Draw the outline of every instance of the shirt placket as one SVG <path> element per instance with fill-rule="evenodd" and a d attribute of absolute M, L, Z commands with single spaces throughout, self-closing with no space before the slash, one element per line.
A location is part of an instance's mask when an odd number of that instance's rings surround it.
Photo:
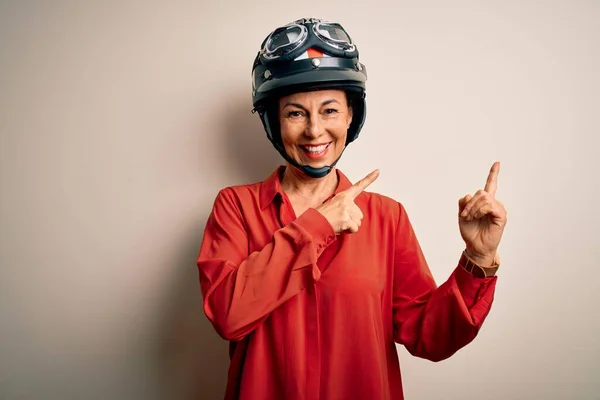
<path fill-rule="evenodd" d="M 319 324 L 318 293 L 316 285 L 308 285 L 304 291 L 306 323 L 306 331 L 304 341 L 306 348 L 306 390 L 304 398 L 307 400 L 315 400 L 319 399 L 321 370 L 320 359 L 320 339 L 319 335 L 320 329 Z M 285 196 L 281 196 L 279 211 L 279 219 L 282 227 L 292 222 L 296 217 L 291 205 Z M 318 251 L 321 253 L 322 249 Z"/>

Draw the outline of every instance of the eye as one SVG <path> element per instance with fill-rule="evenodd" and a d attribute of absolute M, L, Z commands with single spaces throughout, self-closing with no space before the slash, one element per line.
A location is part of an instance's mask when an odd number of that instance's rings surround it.
<path fill-rule="evenodd" d="M 303 112 L 302 111 L 294 110 L 295 111 L 290 111 L 287 113 L 288 117 L 293 118 L 298 118 L 303 116 Z"/>
<path fill-rule="evenodd" d="M 338 113 L 338 110 L 334 108 L 329 108 L 325 110 L 325 114 L 330 115 L 332 115 Z"/>

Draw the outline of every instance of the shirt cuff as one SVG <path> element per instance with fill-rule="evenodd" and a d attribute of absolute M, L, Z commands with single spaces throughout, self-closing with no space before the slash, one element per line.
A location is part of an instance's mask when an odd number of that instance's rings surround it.
<path fill-rule="evenodd" d="M 322 253 L 324 249 L 336 240 L 337 238 L 333 229 L 328 220 L 319 212 L 315 208 L 310 208 L 294 221 L 298 225 L 307 232 L 312 237 L 313 243 L 318 254 Z"/>
<path fill-rule="evenodd" d="M 484 295 L 491 283 L 497 279 L 497 276 L 483 278 L 479 278 L 474 276 L 466 270 L 460 265 L 458 265 L 454 273 L 456 284 L 463 299 L 468 308 L 470 308 L 478 302 Z"/>

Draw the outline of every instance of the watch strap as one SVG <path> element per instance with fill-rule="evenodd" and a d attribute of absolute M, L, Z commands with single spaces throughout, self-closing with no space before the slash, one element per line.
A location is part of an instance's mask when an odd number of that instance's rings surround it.
<path fill-rule="evenodd" d="M 500 265 L 495 261 L 493 266 L 487 267 L 483 267 L 477 264 L 467 256 L 463 250 L 459 263 L 464 269 L 474 276 L 478 278 L 484 278 L 494 276 Z"/>

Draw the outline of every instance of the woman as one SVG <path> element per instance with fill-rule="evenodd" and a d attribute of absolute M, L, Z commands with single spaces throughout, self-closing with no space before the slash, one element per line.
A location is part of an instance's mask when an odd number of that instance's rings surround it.
<path fill-rule="evenodd" d="M 403 206 L 396 201 L 378 194 L 364 191 L 379 175 L 377 170 L 353 185 L 335 166 L 346 146 L 357 138 L 365 119 L 365 67 L 359 62 L 357 48 L 340 25 L 313 19 L 302 19 L 274 31 L 263 43 L 253 65 L 253 100 L 269 139 L 287 162 L 263 182 L 223 189 L 217 197 L 207 224 L 198 260 L 204 310 L 218 333 L 230 342 L 231 363 L 225 399 L 402 399 L 402 385 L 395 343 L 403 344 L 413 355 L 436 361 L 445 359 L 474 339 L 490 309 L 495 286 L 496 252 L 506 221 L 504 208 L 494 197 L 499 164 L 492 166 L 485 189 L 459 200 L 459 226 L 466 248 L 449 280 L 437 288 Z"/>

